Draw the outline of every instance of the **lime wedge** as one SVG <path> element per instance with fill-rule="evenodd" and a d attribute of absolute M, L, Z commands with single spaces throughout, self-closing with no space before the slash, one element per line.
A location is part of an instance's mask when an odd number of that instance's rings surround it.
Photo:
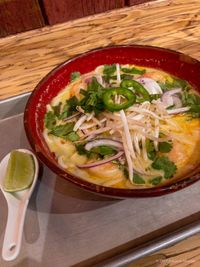
<path fill-rule="evenodd" d="M 19 151 L 11 151 L 10 156 L 7 167 L 6 172 L 3 183 L 3 189 L 6 191 L 10 192 L 14 192 L 26 189 L 27 188 L 32 184 L 34 176 L 35 169 L 34 162 L 32 155 Z"/>

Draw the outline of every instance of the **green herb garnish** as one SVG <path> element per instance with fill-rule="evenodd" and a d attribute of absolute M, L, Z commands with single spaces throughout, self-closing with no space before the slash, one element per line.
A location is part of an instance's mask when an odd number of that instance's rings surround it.
<path fill-rule="evenodd" d="M 102 156 L 111 155 L 115 154 L 116 153 L 116 149 L 112 148 L 114 147 L 109 146 L 105 146 L 101 145 L 103 146 L 99 146 L 91 149 L 92 152 L 98 154 Z"/>
<path fill-rule="evenodd" d="M 186 81 L 179 78 L 174 77 L 172 82 L 165 81 L 167 82 L 163 83 L 158 82 L 160 86 L 163 91 L 167 91 L 175 88 L 181 88 L 186 91 L 187 90 L 189 89 L 189 85 Z"/>
<path fill-rule="evenodd" d="M 55 112 L 50 111 L 46 113 L 44 119 L 45 127 L 50 130 L 53 129 L 54 125 L 55 127 L 56 121 L 56 117 L 54 113 Z"/>
<path fill-rule="evenodd" d="M 52 129 L 50 132 L 50 134 L 55 135 L 55 136 L 60 137 L 64 139 L 68 139 L 67 135 L 72 132 L 73 132 L 74 123 L 72 122 L 68 122 L 70 123 L 67 123 L 63 125 L 58 125 L 53 128 Z"/>
<path fill-rule="evenodd" d="M 60 102 L 58 105 L 54 106 L 52 106 L 52 108 L 54 112 L 55 116 L 59 118 L 61 110 L 62 103 Z"/>
<path fill-rule="evenodd" d="M 104 81 L 108 83 L 109 83 L 111 79 L 114 80 L 118 79 L 117 78 L 116 74 L 115 76 L 114 74 L 116 70 L 116 64 L 111 64 L 113 65 L 104 65 L 103 74 L 104 74 L 103 77 Z"/>
<path fill-rule="evenodd" d="M 161 180 L 162 182 L 162 176 L 158 176 L 158 177 L 153 178 L 148 182 L 151 183 L 152 185 L 156 185 L 160 184 Z"/>
<path fill-rule="evenodd" d="M 136 184 L 145 184 L 145 180 L 139 175 L 136 173 L 134 173 L 133 178 L 133 182 Z"/>
<path fill-rule="evenodd" d="M 88 87 L 87 91 L 83 90 L 80 91 L 80 92 L 83 96 L 83 97 L 79 103 L 79 107 L 80 105 L 86 112 L 90 113 L 94 110 L 95 114 L 99 114 L 101 112 L 105 109 L 104 103 L 102 98 L 103 96 L 104 89 L 101 84 L 100 85 L 95 77 L 93 77 L 92 81 L 88 86 Z"/>
<path fill-rule="evenodd" d="M 73 131 L 69 133 L 66 137 L 66 139 L 72 141 L 72 142 L 77 141 L 81 138 L 80 137 L 76 132 Z"/>
<path fill-rule="evenodd" d="M 77 96 L 74 96 L 72 97 L 66 101 L 65 105 L 64 105 L 60 115 L 59 114 L 59 119 L 61 119 L 61 120 L 66 118 L 70 116 L 75 112 L 77 112 L 76 107 L 78 106 L 79 102 L 77 98 L 75 97 Z"/>
<path fill-rule="evenodd" d="M 158 170 L 163 170 L 164 172 L 164 178 L 168 179 L 172 177 L 176 171 L 177 169 L 176 165 L 166 157 L 162 156 L 163 157 L 157 157 L 154 161 L 151 166 L 155 169 Z"/>
<path fill-rule="evenodd" d="M 173 146 L 172 143 L 166 142 L 160 142 L 158 145 L 158 150 L 163 153 L 167 153 L 170 152 Z"/>
<path fill-rule="evenodd" d="M 115 154 L 116 153 L 116 149 L 110 146 L 102 146 L 104 145 L 96 147 L 95 147 L 90 150 L 89 151 L 85 149 L 85 143 L 83 144 L 76 144 L 76 146 L 77 152 L 81 155 L 85 155 L 90 158 L 92 156 L 90 155 L 95 155 L 99 157 L 103 157 L 109 155 Z"/>
<path fill-rule="evenodd" d="M 110 76 L 114 74 L 116 70 L 116 64 L 111 64 L 113 65 L 104 65 L 103 75 L 104 74 Z"/>
<path fill-rule="evenodd" d="M 147 155 L 150 160 L 154 160 L 156 156 L 156 153 L 155 148 L 153 143 L 154 142 L 148 139 L 146 141 L 146 145 Z"/>
<path fill-rule="evenodd" d="M 134 67 L 132 68 L 121 68 L 121 69 L 124 73 L 133 74 L 139 74 L 141 75 L 147 72 L 146 71 L 145 69 L 139 69 Z"/>
<path fill-rule="evenodd" d="M 72 72 L 70 76 L 70 80 L 71 82 L 75 80 L 80 77 L 80 72 Z"/>
<path fill-rule="evenodd" d="M 195 115 L 194 117 L 199 117 L 200 115 L 200 97 L 199 95 L 190 93 L 186 91 L 184 91 L 182 95 L 182 102 L 184 106 L 189 106 L 190 108 L 190 110 L 188 112 Z"/>

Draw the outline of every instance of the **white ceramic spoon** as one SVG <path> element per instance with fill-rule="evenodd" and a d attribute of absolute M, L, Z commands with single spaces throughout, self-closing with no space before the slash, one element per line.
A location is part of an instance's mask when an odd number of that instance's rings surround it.
<path fill-rule="evenodd" d="M 25 149 L 16 149 L 19 151 L 31 154 L 33 157 L 35 165 L 35 169 L 34 178 L 31 186 L 25 190 L 12 193 L 6 192 L 3 189 L 3 180 L 5 175 L 8 162 L 10 155 L 10 153 L 6 155 L 3 159 L 0 164 L 0 187 L 3 194 L 7 202 L 8 208 L 8 214 L 6 227 L 3 245 L 2 252 L 2 256 L 4 260 L 9 261 L 14 260 L 18 255 L 20 250 L 22 238 L 23 228 L 26 211 L 29 200 L 35 186 L 37 180 L 39 167 L 37 159 L 34 154 L 30 151 Z"/>

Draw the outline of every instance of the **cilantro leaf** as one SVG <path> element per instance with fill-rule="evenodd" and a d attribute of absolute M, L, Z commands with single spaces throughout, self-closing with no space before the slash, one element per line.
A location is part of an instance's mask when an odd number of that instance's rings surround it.
<path fill-rule="evenodd" d="M 50 111 L 49 112 L 45 114 L 44 121 L 45 127 L 50 130 L 53 129 L 54 125 L 55 127 L 56 121 L 56 117 L 54 113 L 55 112 Z"/>
<path fill-rule="evenodd" d="M 153 143 L 154 142 L 148 139 L 146 141 L 146 145 L 147 155 L 150 160 L 154 160 L 156 156 L 156 153 L 155 148 Z"/>
<path fill-rule="evenodd" d="M 51 134 L 56 136 L 59 137 L 66 139 L 68 138 L 66 136 L 73 131 L 74 123 L 72 122 L 68 122 L 70 123 L 67 123 L 63 125 L 58 125 L 51 129 L 53 130 L 50 131 L 50 135 Z"/>
<path fill-rule="evenodd" d="M 102 156 L 111 155 L 115 153 L 116 151 L 117 150 L 110 146 L 102 146 L 104 145 L 96 147 L 92 149 L 91 150 L 91 151 L 98 154 Z"/>
<path fill-rule="evenodd" d="M 145 180 L 139 175 L 136 173 L 134 173 L 133 178 L 133 182 L 136 184 L 145 184 Z"/>
<path fill-rule="evenodd" d="M 113 65 L 104 65 L 103 75 L 104 74 L 109 76 L 115 73 L 116 69 L 116 64 L 111 64 Z"/>
<path fill-rule="evenodd" d="M 90 113 L 93 111 L 97 114 L 104 110 L 105 108 L 105 106 L 103 100 L 103 95 L 104 89 L 101 84 L 100 85 L 95 77 L 93 77 L 92 81 L 88 86 L 87 91 L 81 92 L 82 95 L 83 93 L 83 97 L 79 103 L 79 107 L 80 105 L 86 112 Z"/>
<path fill-rule="evenodd" d="M 68 140 L 73 141 L 71 142 L 76 141 L 77 141 L 81 138 L 80 137 L 76 132 L 73 131 L 71 132 L 68 134 L 67 134 L 65 138 Z"/>
<path fill-rule="evenodd" d="M 200 116 L 200 105 L 191 105 L 191 107 L 189 111 L 189 112 L 196 113 L 197 113 L 198 116 Z"/>
<path fill-rule="evenodd" d="M 132 68 L 121 68 L 121 69 L 124 73 L 133 74 L 141 74 L 141 75 L 145 73 L 147 71 L 144 69 L 139 69 L 134 67 Z"/>
<path fill-rule="evenodd" d="M 86 152 L 85 147 L 84 149 L 85 144 L 76 144 L 76 149 L 79 155 L 83 155 L 87 153 Z"/>
<path fill-rule="evenodd" d="M 177 169 L 176 165 L 166 157 L 162 156 L 163 157 L 157 157 L 154 161 L 151 166 L 155 169 L 159 170 L 163 170 L 164 172 L 164 178 L 168 179 L 172 177 L 173 176 Z"/>
<path fill-rule="evenodd" d="M 77 144 L 76 146 L 77 152 L 81 155 L 86 155 L 87 157 L 91 157 L 91 155 L 95 155 L 99 157 L 104 158 L 104 156 L 115 154 L 116 150 L 116 149 L 110 146 L 102 146 L 104 145 L 96 147 L 93 148 L 89 151 L 85 149 L 85 144 Z"/>
<path fill-rule="evenodd" d="M 52 108 L 56 117 L 59 117 L 61 109 L 62 102 L 61 104 L 61 101 L 58 105 L 54 106 L 52 106 Z"/>
<path fill-rule="evenodd" d="M 161 180 L 162 180 L 162 176 L 158 176 L 158 177 L 153 178 L 148 182 L 151 183 L 152 185 L 156 185 L 160 184 Z"/>
<path fill-rule="evenodd" d="M 172 143 L 164 142 L 160 142 L 158 145 L 158 150 L 163 153 L 167 153 L 170 152 L 173 146 Z"/>
<path fill-rule="evenodd" d="M 187 92 L 183 92 L 182 97 L 182 101 L 184 106 L 200 105 L 200 96 L 198 95 Z"/>
<path fill-rule="evenodd" d="M 182 95 L 182 102 L 184 106 L 189 106 L 190 108 L 191 109 L 187 112 L 197 115 L 197 116 L 194 117 L 199 117 L 200 115 L 200 97 L 199 95 L 190 93 L 186 91 L 184 91 Z"/>
<path fill-rule="evenodd" d="M 89 158 L 92 158 L 96 156 L 96 153 L 94 153 L 91 151 L 87 151 L 85 148 L 85 143 L 80 143 L 82 144 L 75 144 L 76 148 L 77 151 L 79 155 L 86 155 L 88 159 Z"/>
<path fill-rule="evenodd" d="M 117 78 L 118 77 L 114 75 L 114 74 L 116 70 L 116 64 L 111 64 L 113 65 L 104 65 L 103 74 L 104 74 L 103 77 L 104 81 L 108 83 L 110 82 L 110 79 L 116 80 Z"/>
<path fill-rule="evenodd" d="M 60 118 L 61 120 L 72 115 L 73 113 L 77 111 L 76 108 L 78 106 L 79 102 L 77 98 L 75 97 L 77 96 L 74 96 L 72 97 L 66 101 L 66 102 L 62 110 L 62 112 L 59 116 L 59 120 Z"/>
<path fill-rule="evenodd" d="M 185 80 L 175 77 L 174 77 L 172 82 L 167 81 L 164 83 L 158 82 L 160 86 L 163 91 L 167 91 L 172 89 L 175 88 L 182 88 L 185 92 L 188 88 L 189 90 L 189 85 Z"/>
<path fill-rule="evenodd" d="M 80 77 L 80 72 L 72 72 L 70 76 L 70 80 L 71 82 L 75 80 Z"/>

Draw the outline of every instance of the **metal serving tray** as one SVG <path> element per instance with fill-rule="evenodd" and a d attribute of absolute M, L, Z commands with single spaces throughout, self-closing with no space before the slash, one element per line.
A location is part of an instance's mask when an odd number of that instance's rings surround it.
<path fill-rule="evenodd" d="M 21 252 L 18 258 L 13 262 L 5 262 L 0 258 L 0 267 L 33 267 L 70 266 L 78 267 L 87 266 L 100 266 L 113 267 L 126 266 L 135 260 L 175 243 L 200 231 L 200 204 L 200 181 L 182 190 L 165 196 L 150 198 L 141 198 L 118 200 L 98 196 L 78 188 L 61 178 L 57 177 L 47 167 L 43 166 L 43 171 L 39 178 L 36 188 L 30 201 L 25 222 Z M 0 102 L 0 160 L 11 150 L 17 148 L 29 148 L 23 126 L 23 109 L 30 94 L 20 95 Z M 7 205 L 1 192 L 0 194 L 0 250 L 2 248 L 7 212 Z"/>

